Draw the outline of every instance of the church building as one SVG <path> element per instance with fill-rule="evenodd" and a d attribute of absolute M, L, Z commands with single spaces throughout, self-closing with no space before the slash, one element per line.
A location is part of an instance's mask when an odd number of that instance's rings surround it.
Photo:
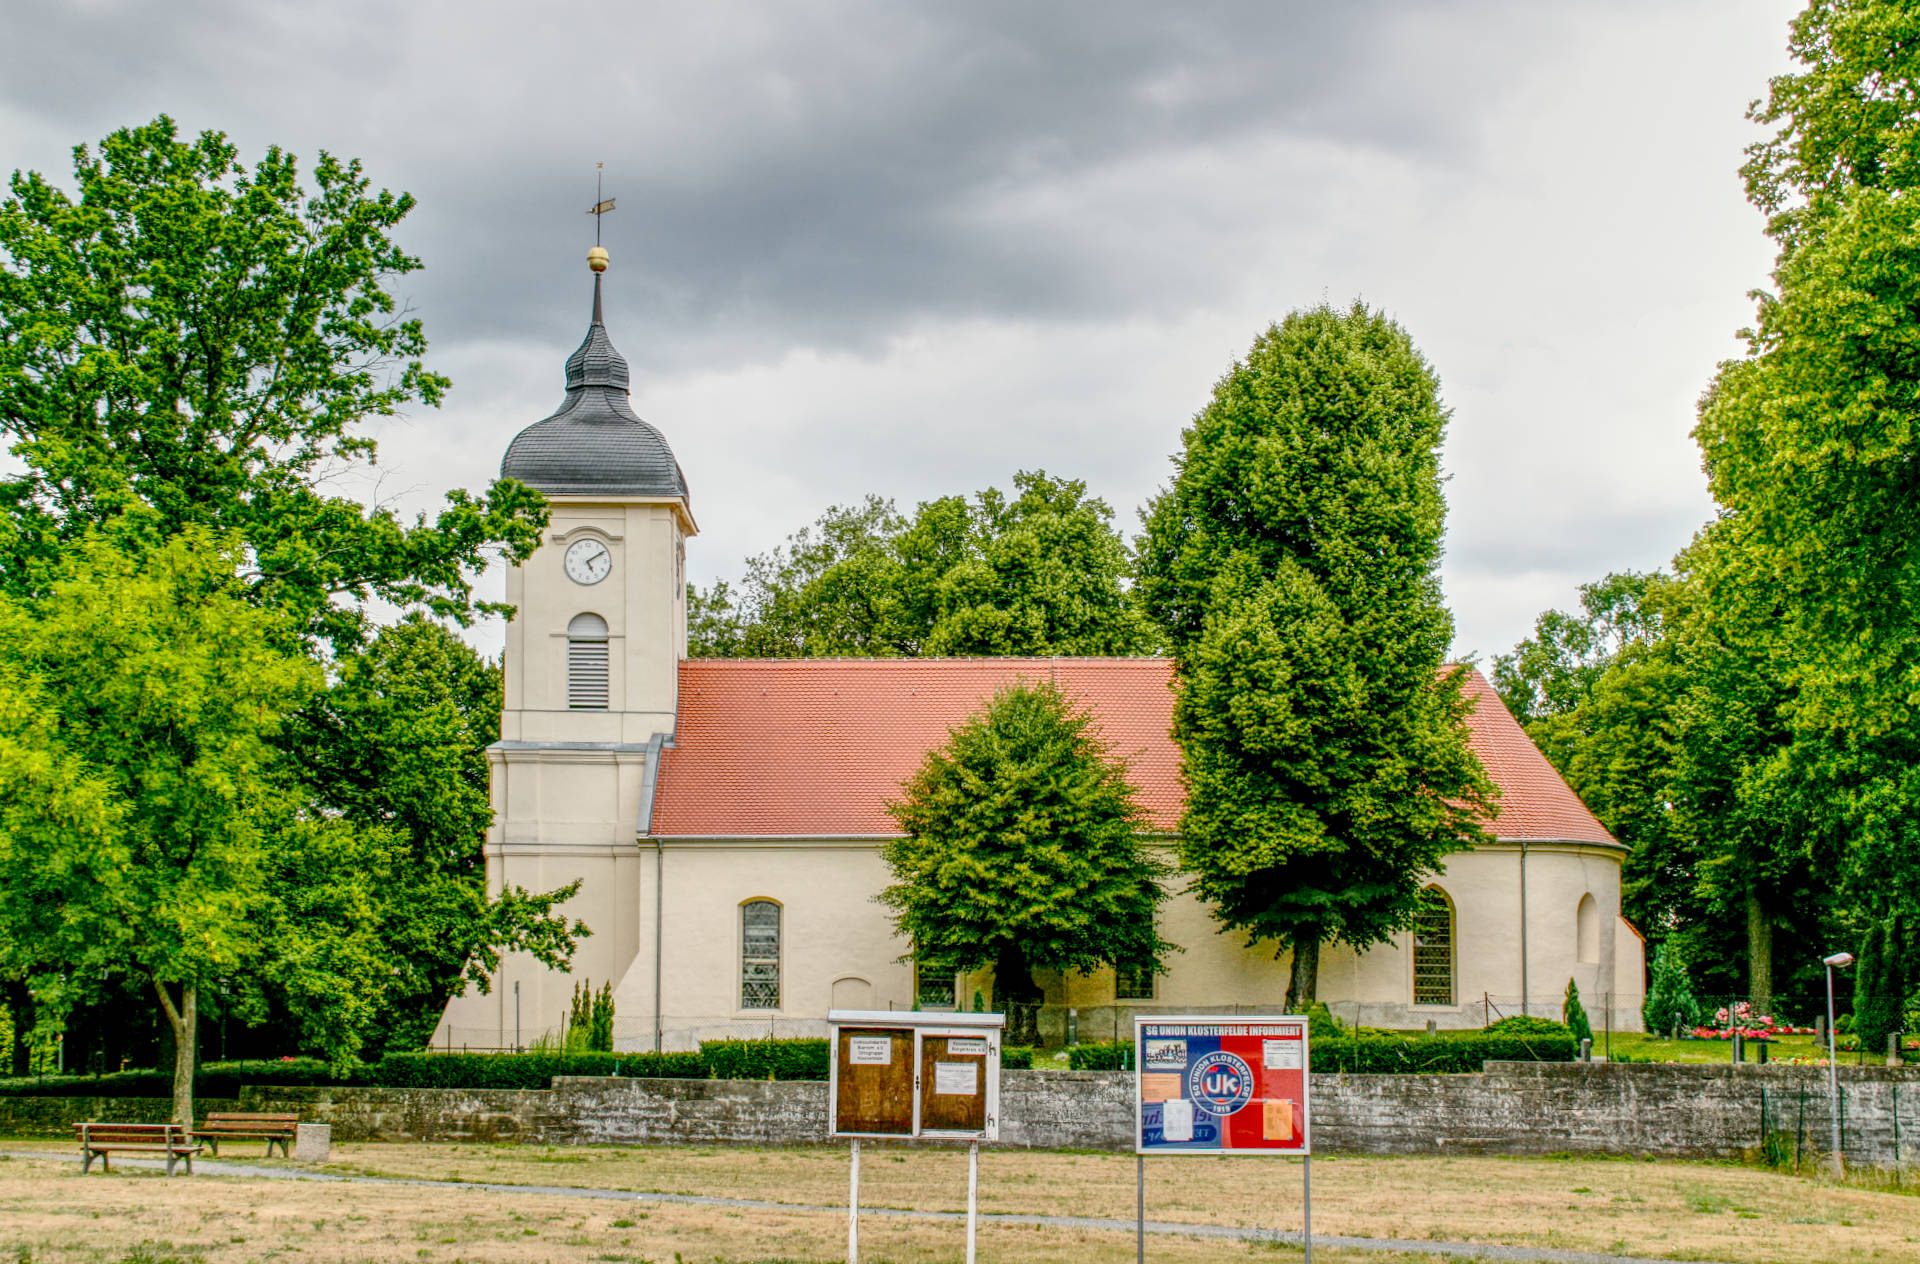
<path fill-rule="evenodd" d="M 1154 838 L 1171 841 L 1180 813 L 1179 751 L 1170 738 L 1172 663 L 1162 658 L 695 660 L 687 658 L 685 544 L 697 531 L 687 481 L 663 434 L 630 409 L 628 366 L 608 338 L 600 292 L 607 254 L 595 247 L 592 322 L 568 362 L 562 406 L 511 441 L 500 470 L 546 494 L 552 518 L 541 547 L 509 575 L 502 738 L 489 749 L 494 820 L 485 844 L 488 885 L 542 891 L 581 881 L 565 912 L 590 926 L 567 975 L 510 954 L 485 995 L 472 990 L 450 1002 L 433 1041 L 457 1049 L 515 1048 L 560 1031 L 576 981 L 613 985 L 617 1050 L 688 1049 L 715 1037 L 821 1036 L 829 1009 L 971 1008 L 992 994 L 991 975 L 929 977 L 916 971 L 876 896 L 890 880 L 878 847 L 897 831 L 885 808 L 926 754 L 1008 682 L 1047 679 L 1090 713 L 1114 751 L 1127 759 Z M 1619 914 L 1623 848 L 1573 794 L 1477 672 L 1472 675 L 1471 744 L 1502 794 L 1489 843 L 1450 857 L 1429 882 L 1416 928 L 1364 951 L 1329 944 L 1321 952 L 1319 995 L 1345 1020 L 1386 1027 L 1469 1027 L 1520 1010 L 1557 1018 L 1568 979 L 1577 983 L 1595 1025 L 1636 1030 L 1645 972 L 1641 939 Z M 1162 936 L 1182 947 L 1161 975 L 1126 966 L 1084 976 L 1035 973 L 1047 996 L 1041 1026 L 1057 1040 L 1070 1021 L 1081 1040 L 1129 1036 L 1136 1012 L 1280 1012 L 1289 974 L 1285 955 L 1221 928 L 1193 896 L 1175 893 L 1162 908 Z"/>

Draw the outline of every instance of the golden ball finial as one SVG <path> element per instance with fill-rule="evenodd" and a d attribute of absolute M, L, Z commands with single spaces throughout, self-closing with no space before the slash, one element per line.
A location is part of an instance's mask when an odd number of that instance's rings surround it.
<path fill-rule="evenodd" d="M 605 249 L 599 246 L 595 246 L 588 251 L 587 260 L 590 270 L 597 274 L 603 272 L 607 269 L 610 259 L 608 253 Z"/>

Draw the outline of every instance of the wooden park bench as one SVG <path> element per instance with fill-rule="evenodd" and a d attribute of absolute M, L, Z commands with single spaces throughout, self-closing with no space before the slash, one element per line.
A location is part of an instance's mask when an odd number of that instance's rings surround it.
<path fill-rule="evenodd" d="M 149 1152 L 165 1154 L 167 1175 L 171 1176 L 177 1163 L 184 1159 L 187 1175 L 192 1175 L 192 1157 L 203 1148 L 191 1140 L 187 1129 L 178 1124 L 105 1123 L 91 1121 L 74 1124 L 83 1159 L 83 1174 L 89 1172 L 94 1157 L 100 1158 L 104 1172 L 110 1170 L 110 1154 L 116 1152 Z"/>
<path fill-rule="evenodd" d="M 219 1143 L 224 1140 L 261 1139 L 266 1142 L 266 1153 L 270 1157 L 277 1144 L 284 1158 L 288 1155 L 290 1145 L 295 1138 L 299 1115 L 290 1113 L 209 1112 L 204 1123 L 194 1130 L 194 1139 L 205 1142 L 211 1152 L 217 1157 Z"/>

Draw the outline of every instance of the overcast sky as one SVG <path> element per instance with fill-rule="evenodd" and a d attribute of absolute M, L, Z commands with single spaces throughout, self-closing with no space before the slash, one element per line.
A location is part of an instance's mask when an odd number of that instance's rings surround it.
<path fill-rule="evenodd" d="M 633 367 L 635 408 L 667 434 L 690 480 L 701 534 L 688 551 L 694 581 L 725 577 L 830 506 L 879 491 L 901 503 L 998 484 L 1023 467 L 1085 478 L 1132 534 L 1139 505 L 1168 478 L 1182 427 L 1261 327 L 1300 306 L 1361 298 L 1394 314 L 1437 368 L 1449 406 L 1447 590 L 1462 652 L 1501 653 L 1604 572 L 1662 566 L 1711 512 L 1690 431 L 1695 400 L 1749 318 L 1772 255 L 1738 182 L 1747 102 L 1786 68 L 1787 0 L 1251 3 L 824 3 L 573 4 L 0 0 L 0 164 L 70 181 L 70 146 L 166 111 L 187 130 L 225 129 L 250 156 L 268 144 L 361 157 L 375 182 L 420 199 L 401 236 L 427 267 L 402 283 L 456 388 L 446 403 L 383 430 L 383 493 L 413 508 L 488 482 L 516 430 L 550 413 L 563 393 L 561 362 L 586 328 L 595 161 L 607 164 L 608 328 Z"/>

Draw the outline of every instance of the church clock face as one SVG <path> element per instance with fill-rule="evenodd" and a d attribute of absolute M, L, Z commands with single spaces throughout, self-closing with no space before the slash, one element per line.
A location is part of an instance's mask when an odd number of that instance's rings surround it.
<path fill-rule="evenodd" d="M 605 578 L 611 571 L 611 555 L 605 544 L 593 539 L 583 539 L 569 546 L 564 556 L 564 568 L 567 575 L 578 584 L 592 585 Z"/>

